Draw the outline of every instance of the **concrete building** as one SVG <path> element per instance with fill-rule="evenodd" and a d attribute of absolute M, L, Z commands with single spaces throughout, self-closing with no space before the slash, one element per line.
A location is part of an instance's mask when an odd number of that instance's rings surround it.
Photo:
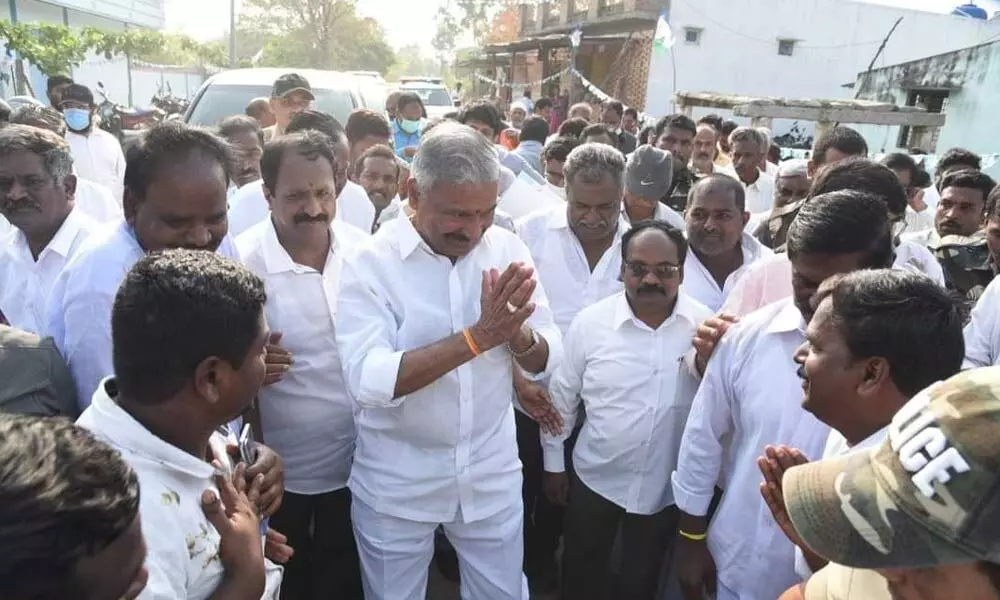
<path fill-rule="evenodd" d="M 981 154 L 1000 153 L 1000 144 L 995 133 L 1000 122 L 996 109 L 1000 101 L 1000 40 L 983 44 L 876 69 L 869 73 L 860 73 L 853 85 L 863 99 L 927 108 L 930 112 L 942 112 L 948 117 L 942 128 L 916 128 L 873 126 L 858 127 L 874 151 L 892 152 L 897 149 L 918 148 L 928 153 L 940 153 L 952 147 L 961 146 Z"/>
<path fill-rule="evenodd" d="M 574 64 L 586 77 L 604 91 L 655 116 L 673 112 L 672 96 L 677 90 L 764 97 L 813 98 L 853 98 L 853 91 L 842 86 L 866 69 L 898 17 L 903 18 L 879 56 L 876 66 L 889 65 L 972 46 L 1000 37 L 1000 18 L 989 21 L 853 0 L 527 0 L 518 8 L 516 33 L 487 47 L 479 66 L 484 72 L 506 68 L 505 82 L 535 82 L 572 64 L 568 34 L 579 25 L 584 35 Z M 652 39 L 660 13 L 666 14 L 676 42 L 670 52 L 653 51 Z M 583 98 L 583 91 L 572 78 L 564 77 L 536 93 L 550 93 L 568 89 L 572 100 Z M 796 122 L 778 119 L 774 124 L 775 134 L 787 133 Z M 801 135 L 808 136 L 812 125 L 800 123 Z"/>
<path fill-rule="evenodd" d="M 987 21 L 847 0 L 671 0 L 668 19 L 676 41 L 672 53 L 653 52 L 650 62 L 646 109 L 653 114 L 670 113 L 672 93 L 677 90 L 704 91 L 738 95 L 802 98 L 852 98 L 855 92 L 842 86 L 866 69 L 897 19 L 902 18 L 875 65 L 889 65 L 979 44 L 1000 36 L 1000 20 Z M 794 122 L 775 121 L 775 134 L 785 133 Z"/>
<path fill-rule="evenodd" d="M 123 31 L 128 28 L 140 28 L 162 29 L 165 24 L 164 0 L 48 0 L 44 2 L 37 0 L 0 0 L 0 18 L 14 22 L 63 24 L 72 27 L 95 27 L 110 31 Z M 102 82 L 112 100 L 124 104 L 130 104 L 131 79 L 126 57 L 115 57 L 110 60 L 92 54 L 78 67 L 72 70 L 71 76 L 77 81 L 87 85 L 97 92 L 97 82 Z M 36 97 L 45 102 L 45 76 L 32 66 L 29 76 Z M 7 96 L 14 95 L 8 77 L 4 77 L 0 87 L 0 95 Z M 135 94 L 135 102 L 141 104 L 148 103 L 149 98 Z M 3 71 L 9 76 L 12 65 L 8 59 L 3 66 Z"/>

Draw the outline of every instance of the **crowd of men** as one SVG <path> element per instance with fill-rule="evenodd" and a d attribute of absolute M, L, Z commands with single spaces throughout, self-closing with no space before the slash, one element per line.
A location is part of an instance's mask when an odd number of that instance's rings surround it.
<path fill-rule="evenodd" d="M 0 490 L 0 599 L 314 599 L 423 600 L 432 559 L 473 600 L 517 600 L 558 592 L 563 599 L 861 599 L 1000 599 L 1000 326 L 1000 284 L 994 280 L 1000 243 L 1000 193 L 974 153 L 957 148 L 944 153 L 932 178 L 909 153 L 872 161 L 863 136 L 838 126 L 816 139 L 810 159 L 776 162 L 768 132 L 709 117 L 666 116 L 641 132 L 635 111 L 607 101 L 594 124 L 590 105 L 575 105 L 555 128 L 551 101 L 519 102 L 506 117 L 490 102 L 475 102 L 441 120 L 428 121 L 418 94 L 392 94 L 385 113 L 359 108 L 343 123 L 318 109 L 308 80 L 291 72 L 275 80 L 272 93 L 209 130 L 166 121 L 112 153 L 94 126 L 94 100 L 87 87 L 54 77 L 48 107 L 21 107 L 0 130 Z M 517 143 L 498 144 L 513 125 Z"/>

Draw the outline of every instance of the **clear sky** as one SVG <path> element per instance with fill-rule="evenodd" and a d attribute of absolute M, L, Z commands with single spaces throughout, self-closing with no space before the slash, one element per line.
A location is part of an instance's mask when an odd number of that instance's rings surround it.
<path fill-rule="evenodd" d="M 413 43 L 421 45 L 428 53 L 432 52 L 430 41 L 435 32 L 435 12 L 440 5 L 449 0 L 357 0 L 359 13 L 375 18 L 381 22 L 387 34 L 389 44 L 396 48 Z M 210 39 L 219 37 L 227 31 L 229 20 L 229 2 L 225 0 L 166 0 L 167 26 L 170 30 L 184 33 L 200 39 Z M 946 13 L 966 0 L 855 0 L 900 7 Z M 991 12 L 1000 9 L 1000 0 L 976 0 L 977 4 Z M 242 1 L 237 0 L 236 4 L 238 12 Z"/>
<path fill-rule="evenodd" d="M 430 41 L 435 32 L 435 14 L 442 0 L 358 0 L 357 5 L 359 14 L 377 19 L 386 31 L 389 44 L 396 48 L 415 43 L 424 47 L 431 53 Z M 167 29 L 201 39 L 217 38 L 225 34 L 229 26 L 229 0 L 166 0 Z M 238 14 L 243 0 L 236 0 Z"/>

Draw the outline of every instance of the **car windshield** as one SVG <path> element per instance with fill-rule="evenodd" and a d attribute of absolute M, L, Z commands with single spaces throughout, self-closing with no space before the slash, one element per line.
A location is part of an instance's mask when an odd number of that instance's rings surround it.
<path fill-rule="evenodd" d="M 188 124 L 203 126 L 214 126 L 223 119 L 229 116 L 243 114 L 248 103 L 256 97 L 270 97 L 271 86 L 237 85 L 210 85 L 196 101 L 187 119 Z M 332 115 L 342 123 L 346 123 L 347 119 L 355 106 L 350 92 L 346 89 L 326 89 L 314 88 L 313 92 L 316 98 L 315 109 Z"/>
<path fill-rule="evenodd" d="M 425 106 L 451 106 L 453 103 L 447 91 L 442 88 L 426 88 L 406 87 L 403 91 L 414 92 L 419 96 Z"/>

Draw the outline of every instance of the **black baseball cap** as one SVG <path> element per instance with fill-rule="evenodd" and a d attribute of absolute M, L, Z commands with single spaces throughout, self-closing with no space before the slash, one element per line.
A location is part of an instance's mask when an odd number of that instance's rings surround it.
<path fill-rule="evenodd" d="M 72 83 L 62 91 L 60 99 L 60 107 L 67 102 L 75 102 L 87 104 L 89 106 L 94 106 L 94 96 L 90 89 L 84 85 L 76 83 Z"/>
<path fill-rule="evenodd" d="M 284 97 L 295 91 L 300 91 L 304 92 L 312 99 L 314 99 L 310 84 L 306 78 L 296 73 L 287 73 L 276 79 L 273 85 L 271 97 Z"/>

